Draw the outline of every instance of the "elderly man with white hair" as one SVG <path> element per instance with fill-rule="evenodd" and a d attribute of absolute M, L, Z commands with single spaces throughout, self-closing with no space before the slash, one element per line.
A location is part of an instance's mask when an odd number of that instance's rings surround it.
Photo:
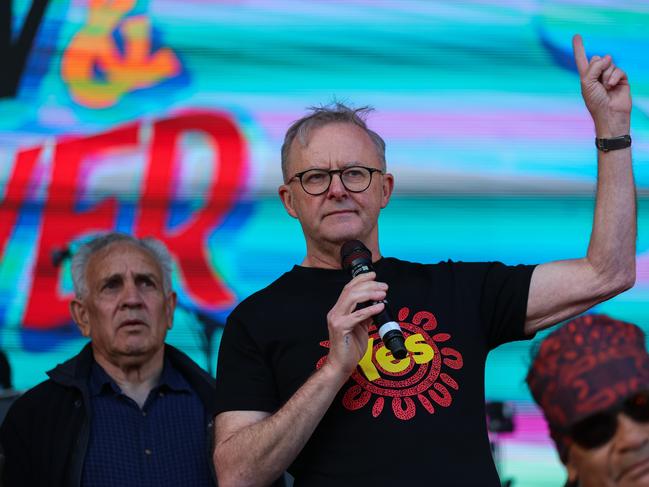
<path fill-rule="evenodd" d="M 72 266 L 75 295 L 70 306 L 72 316 L 81 332 L 91 340 L 77 355 L 48 372 L 48 379 L 27 392 L 13 404 L 0 430 L 0 439 L 5 455 L 4 486 L 53 486 L 84 485 L 96 486 L 214 486 L 216 482 L 211 463 L 212 418 L 214 407 L 214 380 L 187 356 L 164 341 L 172 324 L 177 295 L 171 290 L 171 258 L 164 245 L 154 239 L 139 239 L 119 233 L 109 233 L 82 245 L 73 257 Z"/>

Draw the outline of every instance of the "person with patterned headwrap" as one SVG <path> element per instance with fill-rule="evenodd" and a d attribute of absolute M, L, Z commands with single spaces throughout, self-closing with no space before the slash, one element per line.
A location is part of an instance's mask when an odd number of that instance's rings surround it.
<path fill-rule="evenodd" d="M 528 373 L 526 380 L 534 399 L 542 409 L 560 457 L 566 467 L 568 475 L 567 486 L 593 487 L 626 486 L 649 486 L 649 355 L 646 349 L 644 332 L 636 325 L 616 320 L 605 315 L 591 314 L 574 319 L 554 331 L 541 343 Z"/>

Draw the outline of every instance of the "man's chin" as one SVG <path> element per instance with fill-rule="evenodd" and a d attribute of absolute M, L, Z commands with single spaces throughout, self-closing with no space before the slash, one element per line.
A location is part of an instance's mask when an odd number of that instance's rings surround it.
<path fill-rule="evenodd" d="M 156 347 L 147 341 L 139 339 L 131 339 L 117 346 L 115 352 L 124 358 L 129 357 L 136 359 L 139 357 L 146 357 L 151 355 L 156 352 Z M 140 338 L 138 337 L 130 337 L 133 338 Z"/>
<path fill-rule="evenodd" d="M 350 240 L 359 240 L 363 241 L 365 232 L 360 227 L 360 225 L 342 224 L 330 227 L 325 234 L 325 239 L 330 242 L 340 245 Z"/>
<path fill-rule="evenodd" d="M 122 356 L 131 356 L 135 357 L 139 356 L 148 355 L 150 352 L 150 347 L 143 346 L 139 346 L 129 346 L 125 347 L 120 351 Z"/>

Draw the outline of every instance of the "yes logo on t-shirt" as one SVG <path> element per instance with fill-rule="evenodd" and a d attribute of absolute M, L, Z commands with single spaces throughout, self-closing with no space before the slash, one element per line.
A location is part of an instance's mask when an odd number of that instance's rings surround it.
<path fill-rule="evenodd" d="M 396 417 L 403 420 L 409 420 L 415 416 L 418 404 L 431 414 L 435 413 L 435 407 L 449 407 L 452 402 L 452 390 L 459 390 L 459 384 L 448 372 L 461 369 L 463 365 L 463 357 L 456 349 L 444 345 L 452 336 L 447 333 L 432 334 L 437 327 L 437 321 L 433 313 L 426 311 L 417 311 L 409 322 L 410 308 L 404 307 L 398 311 L 398 321 L 406 338 L 405 344 L 409 354 L 403 359 L 396 359 L 380 340 L 376 327 L 370 326 L 368 345 L 365 353 L 351 377 L 342 400 L 343 406 L 349 410 L 358 410 L 374 399 L 371 405 L 372 416 L 376 418 L 383 412 L 386 400 L 390 400 L 392 410 Z M 320 368 L 326 360 L 326 355 L 318 361 L 316 367 Z M 324 348 L 329 348 L 329 340 L 320 343 Z"/>

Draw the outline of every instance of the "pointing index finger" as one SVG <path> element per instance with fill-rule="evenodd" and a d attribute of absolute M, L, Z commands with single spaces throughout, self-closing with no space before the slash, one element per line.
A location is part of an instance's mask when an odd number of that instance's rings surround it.
<path fill-rule="evenodd" d="M 572 40 L 574 56 L 575 61 L 579 74 L 582 75 L 585 73 L 588 67 L 588 61 L 583 43 L 582 37 L 578 34 L 575 34 Z"/>

